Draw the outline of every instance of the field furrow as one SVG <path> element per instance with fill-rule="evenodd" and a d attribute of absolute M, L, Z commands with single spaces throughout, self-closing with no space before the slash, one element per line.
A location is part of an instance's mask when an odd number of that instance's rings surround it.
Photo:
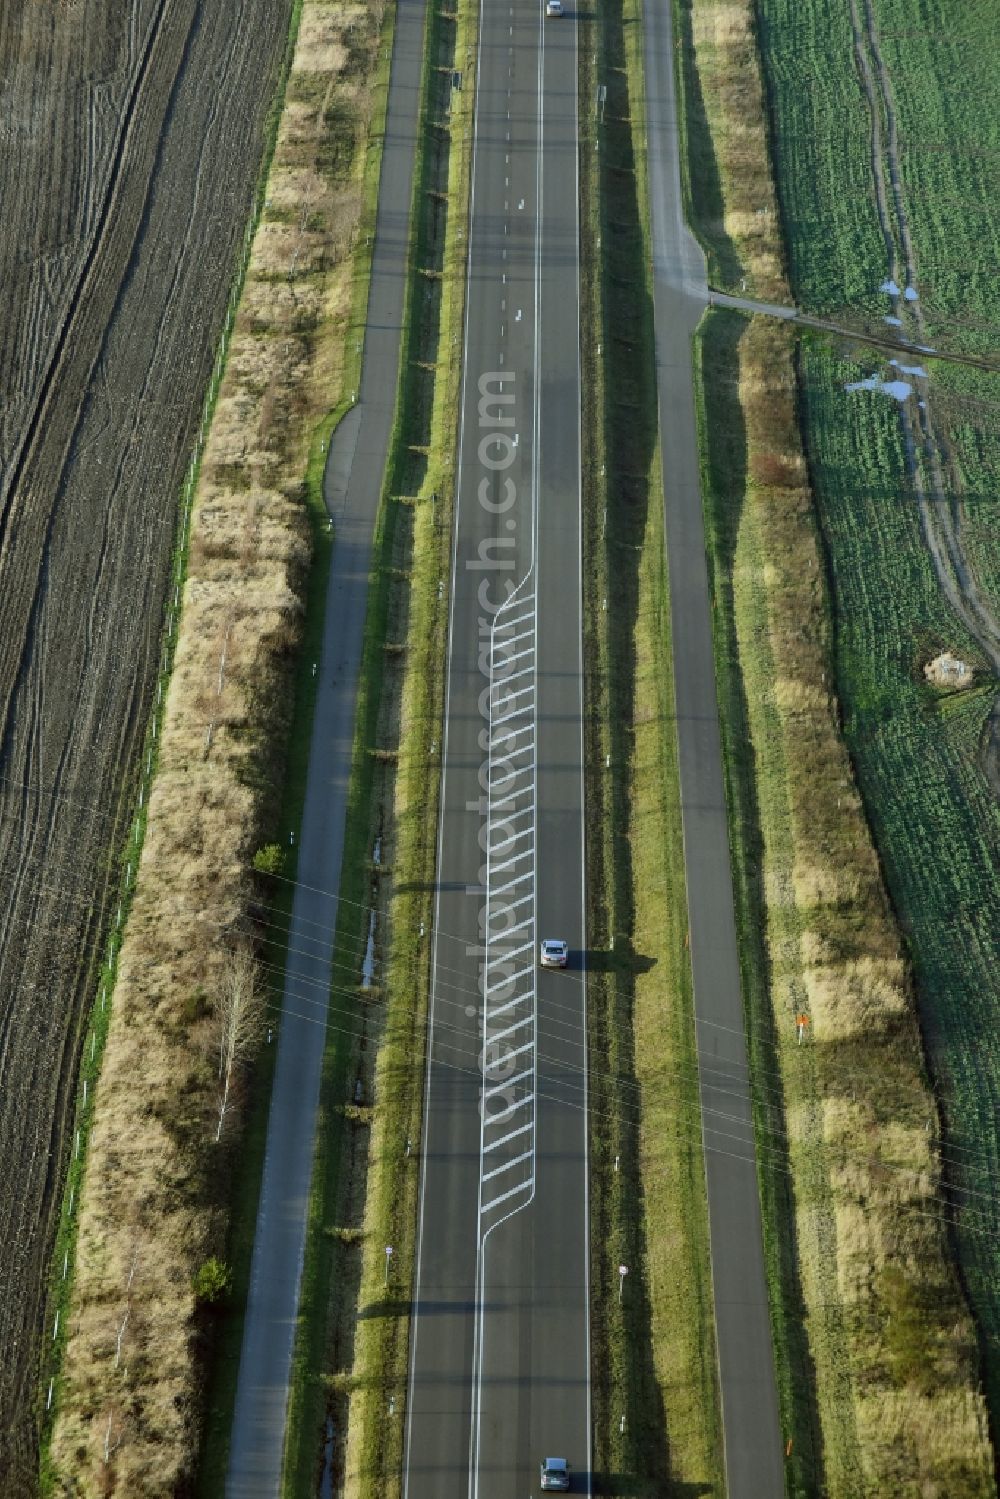
<path fill-rule="evenodd" d="M 6 394 L 0 422 L 0 883 L 0 1146 L 9 1165 L 0 1199 L 0 1249 L 6 1266 L 0 1303 L 0 1346 L 13 1351 L 0 1368 L 0 1464 L 6 1497 L 33 1492 L 36 1472 L 37 1354 L 45 1314 L 46 1272 L 73 1128 L 78 1048 L 98 948 L 118 886 L 117 849 L 123 844 L 160 651 L 160 632 L 181 482 L 192 447 L 260 163 L 264 124 L 285 42 L 291 1 L 241 0 L 221 8 L 190 0 L 134 0 L 126 7 L 85 0 L 46 19 L 43 9 L 19 2 L 0 14 L 0 120 L 20 150 L 4 173 L 0 267 L 20 313 L 0 330 L 0 378 Z"/>

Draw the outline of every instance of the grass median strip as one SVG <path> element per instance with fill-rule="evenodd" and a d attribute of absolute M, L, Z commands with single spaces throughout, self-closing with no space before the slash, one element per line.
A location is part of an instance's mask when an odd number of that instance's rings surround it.
<path fill-rule="evenodd" d="M 434 7 L 429 14 L 414 203 L 411 264 L 398 403 L 377 539 L 378 568 L 367 626 L 337 948 L 342 966 L 338 983 L 362 982 L 368 945 L 371 987 L 358 995 L 359 1035 L 328 1042 L 287 1446 L 285 1490 L 290 1496 L 312 1492 L 318 1472 L 351 1494 L 397 1493 L 401 1479 L 410 1286 L 414 1249 L 429 956 L 437 818 L 437 772 L 444 683 L 445 638 L 460 364 L 450 356 L 462 329 L 473 91 L 451 91 L 452 67 L 464 64 L 474 42 L 474 7 L 466 2 L 455 12 Z"/>
<path fill-rule="evenodd" d="M 583 272 L 585 611 L 588 921 L 589 948 L 605 957 L 588 975 L 591 1070 L 592 1311 L 595 1493 L 618 1493 L 625 1474 L 638 1493 L 723 1493 L 722 1462 L 689 958 L 675 733 L 648 248 L 648 212 L 640 124 L 643 117 L 639 6 L 635 0 L 611 0 L 586 27 L 581 43 L 581 99 L 594 99 L 599 78 L 608 88 L 603 124 L 586 114 L 581 121 Z M 628 1265 L 627 1289 L 618 1304 L 618 1265 Z"/>

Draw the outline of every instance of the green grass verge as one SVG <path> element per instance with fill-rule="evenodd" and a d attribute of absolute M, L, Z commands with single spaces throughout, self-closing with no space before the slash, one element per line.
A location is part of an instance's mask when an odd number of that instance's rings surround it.
<path fill-rule="evenodd" d="M 639 0 L 608 0 L 581 36 L 581 99 L 593 98 L 598 75 L 609 86 L 603 126 L 585 110 L 581 122 L 583 246 L 584 467 L 588 944 L 603 959 L 588 976 L 592 1122 L 590 1131 L 594 1478 L 596 1493 L 717 1494 L 724 1492 L 704 1178 L 700 1138 L 689 1122 L 698 1117 L 697 1075 L 686 917 L 655 372 L 644 149 L 643 74 Z M 621 1107 L 622 1091 L 641 1095 L 641 1116 Z M 620 1262 L 631 1269 L 622 1305 L 616 1298 Z"/>
<path fill-rule="evenodd" d="M 433 7 L 429 13 L 411 228 L 411 254 L 397 410 L 375 544 L 377 563 L 367 619 L 336 949 L 337 961 L 359 972 L 374 878 L 386 882 L 375 894 L 381 917 L 378 998 L 358 1039 L 328 1034 L 286 1449 L 285 1494 L 312 1494 L 323 1459 L 326 1422 L 333 1421 L 337 1483 L 341 1483 L 348 1412 L 355 1463 L 348 1453 L 348 1486 L 362 1493 L 393 1493 L 401 1467 L 402 1426 L 421 1119 L 423 1033 L 427 996 L 429 950 L 420 929 L 430 930 L 437 809 L 436 784 L 428 788 L 427 767 L 440 740 L 447 598 L 439 595 L 438 578 L 447 576 L 459 368 L 449 353 L 463 325 L 464 253 L 457 236 L 467 219 L 468 135 L 473 92 L 450 99 L 450 68 L 470 43 L 472 6 L 463 3 L 456 15 Z M 383 1244 L 394 1244 L 392 1293 L 385 1295 Z M 381 836 L 389 867 L 371 868 L 374 836 Z M 363 1078 L 364 1105 L 343 1107 L 357 1077 Z"/>

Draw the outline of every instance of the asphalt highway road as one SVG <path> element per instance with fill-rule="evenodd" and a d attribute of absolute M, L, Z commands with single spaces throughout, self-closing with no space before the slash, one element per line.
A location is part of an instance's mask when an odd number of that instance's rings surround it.
<path fill-rule="evenodd" d="M 280 1492 L 289 1374 L 297 1315 L 323 1051 L 323 1011 L 330 989 L 336 902 L 328 893 L 339 887 L 360 662 L 374 530 L 393 417 L 398 372 L 423 50 L 425 0 L 398 0 L 362 379 L 358 402 L 334 434 L 325 477 L 325 499 L 336 529 L 300 844 L 277 1057 L 226 1485 L 227 1499 L 276 1499 Z"/>
<path fill-rule="evenodd" d="M 406 1499 L 523 1499 L 538 1491 L 538 1464 L 544 1456 L 565 1456 L 574 1468 L 573 1492 L 590 1492 L 589 1304 L 584 963 L 577 127 L 577 35 L 571 18 L 546 21 L 540 0 L 485 0 L 480 20 L 466 330 L 427 1085 L 405 1457 Z M 571 948 L 571 972 L 539 971 L 536 954 L 541 937 L 563 937 Z"/>
<path fill-rule="evenodd" d="M 644 20 L 656 342 L 683 827 L 725 1456 L 728 1499 L 777 1499 L 784 1494 L 783 1459 L 764 1262 L 735 920 L 699 474 L 691 338 L 709 299 L 703 255 L 684 222 L 673 64 L 673 40 L 669 0 L 644 0 Z"/>

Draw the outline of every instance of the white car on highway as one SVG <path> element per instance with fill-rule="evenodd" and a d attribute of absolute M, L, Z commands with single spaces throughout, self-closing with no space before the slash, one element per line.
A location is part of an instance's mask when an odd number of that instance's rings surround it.
<path fill-rule="evenodd" d="M 568 960 L 568 945 L 564 940 L 550 939 L 543 939 L 540 946 L 540 964 L 544 967 L 566 968 Z"/>
<path fill-rule="evenodd" d="M 561 0 L 547 0 L 546 9 L 546 15 L 549 17 L 561 17 L 564 13 L 564 8 Z"/>

